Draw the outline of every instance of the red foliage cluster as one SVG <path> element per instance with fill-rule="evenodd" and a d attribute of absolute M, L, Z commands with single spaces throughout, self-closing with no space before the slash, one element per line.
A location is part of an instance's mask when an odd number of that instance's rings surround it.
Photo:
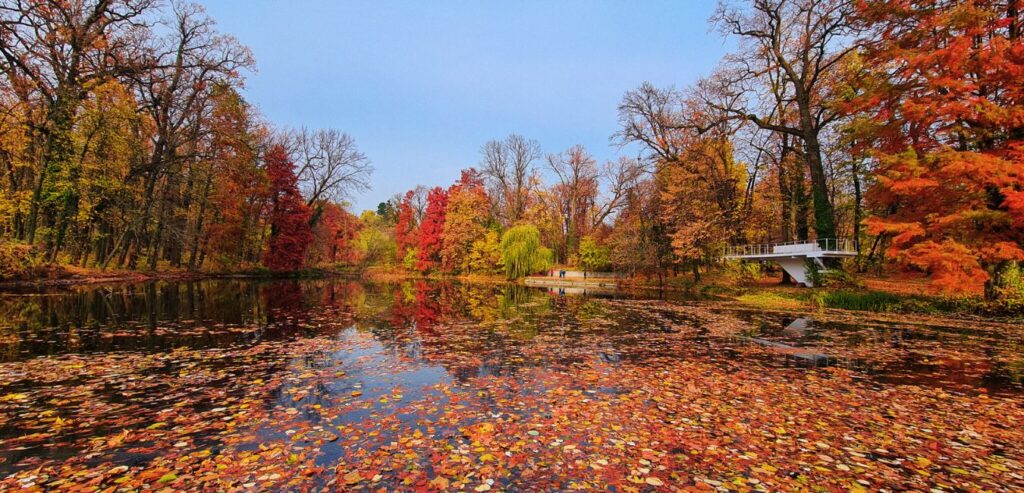
<path fill-rule="evenodd" d="M 263 259 L 265 266 L 274 271 L 290 271 L 302 268 L 304 264 L 307 250 L 313 238 L 310 226 L 311 211 L 299 192 L 293 163 L 289 159 L 283 146 L 276 145 L 267 150 L 265 170 L 270 184 L 271 195 L 270 210 L 271 238 Z"/>
<path fill-rule="evenodd" d="M 412 189 L 406 193 L 398 207 L 397 222 L 395 228 L 395 238 L 397 250 L 397 256 L 399 260 L 403 259 L 410 248 L 415 248 L 418 240 L 413 207 L 411 203 L 415 194 Z"/>
<path fill-rule="evenodd" d="M 1024 49 L 1017 12 L 1005 2 L 974 0 L 959 2 L 932 0 L 909 2 L 863 2 L 860 6 L 861 20 L 876 33 L 867 61 L 875 73 L 859 103 L 873 115 L 870 144 L 878 161 L 877 182 L 868 195 L 878 214 L 867 221 L 871 233 L 888 235 L 892 240 L 891 252 L 907 264 L 929 272 L 938 285 L 951 290 L 988 280 L 1004 261 L 1024 260 L 1024 176 L 1021 166 L 1024 155 Z"/>
<path fill-rule="evenodd" d="M 322 205 L 323 209 L 313 230 L 315 246 L 320 250 L 317 252 L 318 260 L 325 260 L 335 263 L 341 262 L 351 264 L 357 261 L 357 254 L 353 243 L 360 229 L 361 224 L 358 218 L 338 204 L 329 202 Z"/>
<path fill-rule="evenodd" d="M 448 192 L 440 187 L 435 187 L 429 191 L 426 210 L 419 229 L 418 248 L 418 261 L 417 268 L 422 271 L 427 271 L 435 268 L 440 264 L 444 229 L 448 199 Z"/>

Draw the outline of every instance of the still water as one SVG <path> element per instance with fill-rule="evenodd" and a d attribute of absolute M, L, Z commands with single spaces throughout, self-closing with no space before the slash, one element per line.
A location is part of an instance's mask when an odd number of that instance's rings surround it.
<path fill-rule="evenodd" d="M 619 480 L 651 489 L 668 483 L 714 485 L 717 475 L 739 474 L 753 489 L 818 474 L 827 482 L 835 478 L 802 462 L 789 475 L 718 457 L 717 448 L 665 446 L 655 432 L 693 441 L 688 427 L 697 427 L 706 441 L 711 420 L 769 430 L 796 427 L 792 416 L 815 408 L 817 423 L 842 414 L 827 407 L 849 399 L 857 406 L 873 406 L 878 399 L 908 400 L 907 417 L 943 402 L 942 419 L 967 419 L 958 406 L 973 409 L 979 398 L 1020 412 L 1024 363 L 1022 330 L 1007 324 L 938 318 L 872 316 L 847 312 L 786 313 L 758 311 L 731 302 L 603 293 L 565 293 L 512 285 L 417 282 L 378 284 L 339 280 L 289 281 L 210 280 L 79 287 L 0 293 L 0 476 L 11 486 L 50 488 L 85 484 L 210 489 L 474 489 L 551 490 L 577 487 L 618 490 Z M 970 479 L 998 489 L 1015 481 L 1013 463 L 1000 469 Z M 882 475 L 866 486 L 922 487 L 940 476 L 919 480 Z M 794 454 L 748 437 L 743 444 L 785 462 Z M 1002 437 L 986 439 L 984 452 L 1017 460 L 997 443 Z M 816 441 L 829 448 L 850 439 L 817 431 Z M 840 423 L 861 431 L 878 424 L 845 416 Z M 971 469 L 968 461 L 946 453 L 951 470 Z M 790 420 L 769 426 L 766 415 L 786 410 Z M 576 464 L 578 451 L 589 449 L 598 462 Z M 714 447 L 743 448 L 738 439 L 721 444 L 716 438 Z M 850 467 L 828 470 L 843 477 Z"/>

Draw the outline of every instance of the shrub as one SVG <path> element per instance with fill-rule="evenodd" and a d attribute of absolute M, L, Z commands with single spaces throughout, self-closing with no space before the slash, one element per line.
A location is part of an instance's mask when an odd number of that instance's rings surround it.
<path fill-rule="evenodd" d="M 725 281 L 740 282 L 752 282 L 760 280 L 763 276 L 762 267 L 759 262 L 750 262 L 739 260 L 728 260 L 723 263 L 723 278 Z"/>
<path fill-rule="evenodd" d="M 1 242 L 0 247 L 0 280 L 21 279 L 36 277 L 46 265 L 43 251 L 36 247 L 17 243 Z"/>

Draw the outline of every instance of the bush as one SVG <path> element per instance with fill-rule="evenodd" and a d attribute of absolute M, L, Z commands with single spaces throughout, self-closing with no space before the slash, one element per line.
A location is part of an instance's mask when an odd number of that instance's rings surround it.
<path fill-rule="evenodd" d="M 853 292 L 849 291 L 832 291 L 830 292 L 819 292 L 814 297 L 815 302 L 819 307 L 866 311 L 882 312 L 899 311 L 898 309 L 904 305 L 905 299 L 893 294 L 876 291 Z"/>
<path fill-rule="evenodd" d="M 27 279 L 39 276 L 42 272 L 46 264 L 43 250 L 36 247 L 17 243 L 3 242 L 0 246 L 0 280 Z"/>
<path fill-rule="evenodd" d="M 723 275 L 725 280 L 737 282 L 755 282 L 763 278 L 762 265 L 758 262 L 751 262 L 739 260 L 728 260 L 723 263 Z"/>
<path fill-rule="evenodd" d="M 994 293 L 995 303 L 1004 310 L 1012 312 L 1024 309 L 1024 266 L 1014 262 L 1010 262 L 1001 269 L 996 277 L 998 281 L 994 289 Z"/>
<path fill-rule="evenodd" d="M 540 244 L 539 233 L 536 227 L 532 225 L 519 225 L 506 231 L 501 240 L 501 257 L 505 270 L 506 276 L 510 279 L 514 279 L 545 270 L 550 266 L 552 259 L 552 252 Z"/>

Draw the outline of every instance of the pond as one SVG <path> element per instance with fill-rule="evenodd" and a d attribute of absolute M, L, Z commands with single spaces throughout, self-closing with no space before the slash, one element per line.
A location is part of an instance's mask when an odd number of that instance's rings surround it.
<path fill-rule="evenodd" d="M 1023 486 L 1024 328 L 992 321 L 862 314 L 839 311 L 796 313 L 757 310 L 733 302 L 662 295 L 558 292 L 513 285 L 413 281 L 388 285 L 338 280 L 258 282 L 238 279 L 92 286 L 0 293 L 0 489 L 336 490 L 355 491 L 541 491 L 564 490 L 637 491 L 694 489 L 750 491 L 820 487 L 826 490 L 1022 490 Z"/>

